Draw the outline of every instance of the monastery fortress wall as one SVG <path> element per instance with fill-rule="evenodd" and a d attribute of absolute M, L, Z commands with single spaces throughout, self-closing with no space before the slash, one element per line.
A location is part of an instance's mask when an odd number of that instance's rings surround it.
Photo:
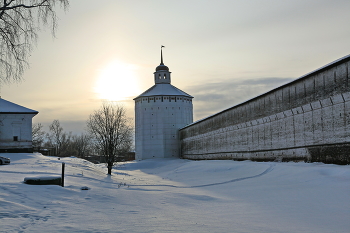
<path fill-rule="evenodd" d="M 350 79 L 349 75 L 350 63 L 350 55 L 325 66 L 289 83 L 243 103 L 232 107 L 180 129 L 179 134 L 181 146 L 181 157 L 191 159 L 224 159 L 266 161 L 280 159 L 285 161 L 292 160 L 319 161 L 329 163 L 350 164 Z"/>

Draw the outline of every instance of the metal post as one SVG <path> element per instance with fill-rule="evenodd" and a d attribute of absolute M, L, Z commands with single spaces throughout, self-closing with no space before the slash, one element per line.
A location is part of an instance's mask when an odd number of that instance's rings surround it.
<path fill-rule="evenodd" d="M 65 167 L 65 163 L 62 163 L 62 167 L 61 182 L 61 186 L 64 187 L 64 175 Z"/>

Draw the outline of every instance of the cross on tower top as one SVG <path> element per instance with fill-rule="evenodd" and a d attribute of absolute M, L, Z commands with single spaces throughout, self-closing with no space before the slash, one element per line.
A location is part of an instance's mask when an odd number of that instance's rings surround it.
<path fill-rule="evenodd" d="M 166 46 L 161 45 L 161 61 L 160 65 L 156 67 L 156 71 L 162 71 L 160 70 L 165 71 L 169 71 L 169 68 L 168 67 L 164 65 L 163 60 L 162 48 Z"/>

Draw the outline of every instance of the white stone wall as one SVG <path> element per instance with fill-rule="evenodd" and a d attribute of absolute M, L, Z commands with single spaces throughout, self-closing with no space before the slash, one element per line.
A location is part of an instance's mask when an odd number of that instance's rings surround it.
<path fill-rule="evenodd" d="M 183 139 L 183 156 L 194 159 L 207 158 L 211 156 L 219 157 L 223 156 L 236 158 L 237 154 L 248 153 L 249 158 L 254 157 L 268 157 L 272 155 L 276 157 L 281 153 L 267 153 L 265 150 L 288 150 L 294 148 L 324 144 L 332 144 L 350 142 L 350 92 L 346 92 L 332 97 L 317 101 L 289 110 L 240 124 L 237 124 L 205 133 Z M 295 150 L 291 150 L 288 156 L 306 156 L 305 151 L 301 154 L 295 154 Z M 287 156 L 285 151 L 282 155 Z"/>
<path fill-rule="evenodd" d="M 36 114 L 0 114 L 0 149 L 6 149 L 19 148 L 17 149 L 26 148 L 32 148 L 32 119 Z M 18 141 L 14 141 L 14 136 L 17 136 Z"/>
<path fill-rule="evenodd" d="M 155 96 L 153 97 L 141 97 L 135 100 L 135 121 L 136 123 L 135 128 L 136 136 L 135 134 L 136 159 L 162 158 L 179 157 L 180 149 L 179 150 L 178 129 L 179 129 L 193 122 L 193 110 L 191 98 L 180 96 Z"/>
<path fill-rule="evenodd" d="M 199 122 L 180 130 L 182 157 L 193 159 L 240 159 L 269 160 L 280 157 L 292 159 L 299 159 L 330 161 L 336 160 L 350 162 L 350 81 L 349 72 L 350 64 L 349 59 L 338 64 L 332 66 L 276 89 L 240 105 L 231 108 Z M 319 154 L 323 158 L 318 158 Z"/>

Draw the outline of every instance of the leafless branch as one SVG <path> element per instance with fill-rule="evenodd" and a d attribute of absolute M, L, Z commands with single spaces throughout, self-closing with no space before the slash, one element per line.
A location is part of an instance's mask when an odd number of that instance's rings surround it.
<path fill-rule="evenodd" d="M 33 0 L 29 1 L 23 0 L 2 0 L 0 3 L 0 81 L 6 82 L 17 81 L 21 80 L 24 72 L 29 66 L 27 60 L 33 47 L 36 43 L 38 35 L 38 31 L 41 25 L 48 26 L 51 30 L 53 36 L 55 36 L 57 25 L 57 16 L 54 9 L 57 4 L 65 10 L 68 8 L 69 0 Z"/>

